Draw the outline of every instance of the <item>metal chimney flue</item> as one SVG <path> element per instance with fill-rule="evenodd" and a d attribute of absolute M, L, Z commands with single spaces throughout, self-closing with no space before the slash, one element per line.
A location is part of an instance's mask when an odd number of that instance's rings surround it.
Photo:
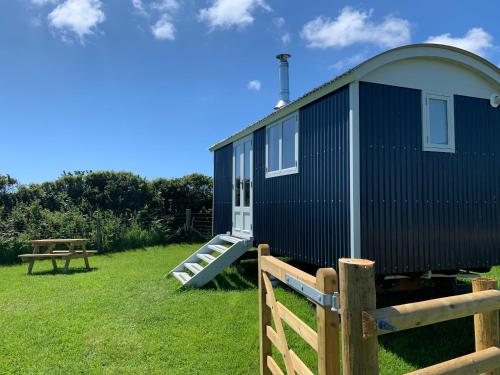
<path fill-rule="evenodd" d="M 289 95 L 289 68 L 288 59 L 292 56 L 289 54 L 279 54 L 275 57 L 279 60 L 280 84 L 280 99 L 276 105 L 275 105 L 274 109 L 277 110 L 285 106 L 290 102 Z"/>

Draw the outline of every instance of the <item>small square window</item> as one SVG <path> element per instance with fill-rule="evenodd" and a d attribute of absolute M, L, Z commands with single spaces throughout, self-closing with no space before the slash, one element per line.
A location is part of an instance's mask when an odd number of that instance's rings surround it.
<path fill-rule="evenodd" d="M 298 115 L 294 114 L 270 126 L 266 130 L 266 178 L 294 173 L 298 173 Z"/>
<path fill-rule="evenodd" d="M 454 131 L 453 100 L 453 96 L 423 92 L 423 109 L 422 113 L 423 125 L 423 151 L 451 152 L 455 152 Z"/>

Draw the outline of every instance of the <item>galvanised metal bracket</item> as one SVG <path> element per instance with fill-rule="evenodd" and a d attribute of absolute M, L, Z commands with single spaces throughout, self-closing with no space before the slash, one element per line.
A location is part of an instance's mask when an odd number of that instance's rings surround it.
<path fill-rule="evenodd" d="M 308 285 L 295 277 L 285 273 L 285 283 L 293 289 L 303 295 L 309 299 L 313 302 L 322 306 L 323 307 L 331 307 L 331 310 L 341 315 L 340 298 L 339 293 L 335 292 L 332 294 L 326 294 Z"/>

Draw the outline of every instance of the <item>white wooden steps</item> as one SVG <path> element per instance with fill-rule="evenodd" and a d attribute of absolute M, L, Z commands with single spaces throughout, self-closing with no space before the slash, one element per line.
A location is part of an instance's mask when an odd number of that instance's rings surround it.
<path fill-rule="evenodd" d="M 221 245 L 208 245 L 207 247 L 212 250 L 216 251 L 221 254 L 225 253 L 228 249 L 229 248 Z"/>
<path fill-rule="evenodd" d="M 228 235 L 217 235 L 210 241 L 203 246 L 172 270 L 170 272 L 173 276 L 181 282 L 184 287 L 191 287 L 198 288 L 205 285 L 240 257 L 251 247 L 252 241 L 235 237 Z"/>

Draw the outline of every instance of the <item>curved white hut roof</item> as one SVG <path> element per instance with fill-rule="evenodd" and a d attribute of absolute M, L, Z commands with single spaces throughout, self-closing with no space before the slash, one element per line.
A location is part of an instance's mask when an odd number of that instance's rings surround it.
<path fill-rule="evenodd" d="M 260 128 L 268 125 L 310 103 L 354 81 L 364 81 L 434 91 L 445 91 L 455 94 L 489 99 L 492 94 L 500 92 L 500 68 L 483 58 L 470 52 L 452 46 L 433 44 L 413 44 L 389 50 L 369 59 L 343 74 L 310 91 L 287 105 L 214 145 L 209 150 L 214 151 Z"/>

